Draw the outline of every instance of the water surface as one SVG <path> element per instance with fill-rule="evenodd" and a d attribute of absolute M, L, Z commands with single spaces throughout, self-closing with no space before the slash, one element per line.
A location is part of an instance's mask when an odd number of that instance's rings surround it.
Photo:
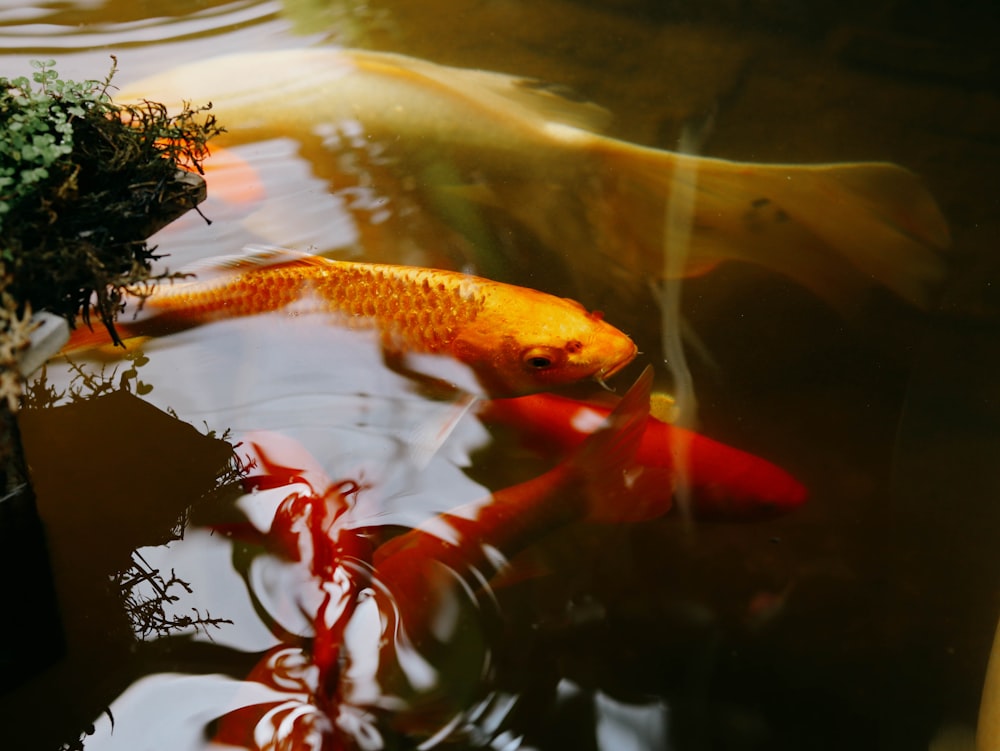
<path fill-rule="evenodd" d="M 943 727 L 973 724 L 998 609 L 997 342 L 995 167 L 998 158 L 996 58 L 982 42 L 991 14 L 901 2 L 885 13 L 818 3 L 810 13 L 755 3 L 660 7 L 639 2 L 287 2 L 57 3 L 0 8 L 0 71 L 27 75 L 31 58 L 55 58 L 65 78 L 103 78 L 115 53 L 123 83 L 179 63 L 228 52 L 333 44 L 400 52 L 444 63 L 536 77 L 568 86 L 612 112 L 612 136 L 672 149 L 686 126 L 708 155 L 753 161 L 892 160 L 922 175 L 952 224 L 954 267 L 940 300 L 925 314 L 882 294 L 858 303 L 847 318 L 775 274 L 733 264 L 682 285 L 682 312 L 699 345 L 688 349 L 702 432 L 776 462 L 803 480 L 812 494 L 804 509 L 768 522 L 689 524 L 677 516 L 614 528 L 586 525 L 565 529 L 544 544 L 545 571 L 497 591 L 506 630 L 486 648 L 497 682 L 452 696 L 453 704 L 479 708 L 480 732 L 461 743 L 509 748 L 692 749 L 924 749 Z M 207 326 L 146 345 L 139 360 L 85 361 L 87 373 L 130 374 L 128 392 L 85 412 L 48 407 L 25 419 L 25 438 L 49 540 L 67 647 L 63 659 L 4 698 L 4 726 L 20 748 L 155 749 L 206 749 L 221 714 L 262 699 L 246 677 L 281 633 L 308 635 L 300 571 L 248 538 L 216 531 L 241 520 L 240 494 L 226 484 L 230 446 L 267 430 L 299 440 L 330 479 L 365 483 L 363 525 L 404 527 L 538 473 L 546 462 L 468 415 L 429 462 L 408 449 L 419 430 L 450 423 L 455 405 L 430 398 L 384 366 L 373 342 L 307 320 L 268 316 Z M 435 217 L 397 201 L 388 217 L 378 195 L 402 199 L 391 185 L 368 186 L 306 144 L 277 137 L 234 148 L 260 175 L 260 191 L 211 190 L 200 217 L 191 213 L 154 238 L 171 268 L 259 243 L 325 251 L 341 257 L 466 268 L 579 299 L 630 333 L 644 352 L 620 384 L 653 362 L 660 388 L 670 389 L 655 296 L 623 297 L 610 285 L 577 288 L 563 263 L 540 262 L 528 237 L 512 236 L 519 253 L 497 263 Z M 410 717 L 386 736 L 386 747 L 411 747 L 436 730 Z M 465 665 L 483 655 L 472 625 L 449 659 Z M 47 382 L 64 391 L 74 373 L 54 364 Z"/>

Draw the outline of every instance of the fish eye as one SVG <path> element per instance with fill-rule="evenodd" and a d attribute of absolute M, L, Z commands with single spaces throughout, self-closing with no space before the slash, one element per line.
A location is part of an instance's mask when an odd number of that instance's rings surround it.
<path fill-rule="evenodd" d="M 550 369 L 559 362 L 558 351 L 553 348 L 545 347 L 532 347 L 523 352 L 522 357 L 522 362 L 527 369 L 535 371 L 544 371 Z"/>

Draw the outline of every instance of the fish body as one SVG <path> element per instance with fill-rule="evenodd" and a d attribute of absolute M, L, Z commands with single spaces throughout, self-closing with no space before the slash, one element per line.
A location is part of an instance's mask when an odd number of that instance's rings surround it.
<path fill-rule="evenodd" d="M 651 371 L 648 367 L 606 422 L 573 452 L 550 470 L 530 480 L 497 491 L 479 501 L 443 513 L 377 547 L 372 557 L 375 604 L 382 633 L 346 643 L 347 662 L 378 663 L 373 678 L 381 689 L 387 706 L 401 707 L 393 721 L 413 733 L 432 733 L 455 717 L 457 697 L 472 695 L 480 687 L 488 654 L 488 642 L 477 634 L 481 628 L 479 607 L 490 598 L 489 582 L 518 554 L 565 525 L 584 520 L 624 522 L 667 513 L 671 500 L 655 493 L 659 507 L 652 510 L 645 500 L 650 486 L 662 483 L 659 473 L 635 467 L 633 459 L 647 412 Z M 415 683 L 412 665 L 419 660 L 435 666 L 458 653 L 460 660 L 435 671 L 439 681 Z"/>
<path fill-rule="evenodd" d="M 802 484 L 783 469 L 759 457 L 649 416 L 644 423 L 642 437 L 637 449 L 636 462 L 643 467 L 667 471 L 672 479 L 661 486 L 660 493 L 671 496 L 677 484 L 685 483 L 690 493 L 693 514 L 702 519 L 748 520 L 765 518 L 797 508 L 806 500 L 808 492 Z M 488 423 L 508 425 L 548 451 L 570 451 L 579 446 L 607 417 L 612 408 L 570 399 L 552 394 L 537 394 L 519 398 L 494 400 L 483 403 L 479 416 Z"/>
<path fill-rule="evenodd" d="M 988 660 L 987 668 L 981 698 L 976 735 L 976 751 L 995 751 L 1000 748 L 1000 623 L 998 623 Z"/>
<path fill-rule="evenodd" d="M 653 372 L 648 367 L 621 401 L 562 462 L 538 477 L 498 491 L 483 500 L 448 512 L 376 548 L 373 558 L 376 575 L 393 594 L 404 612 L 417 609 L 427 597 L 419 569 L 443 565 L 465 577 L 470 570 L 488 578 L 496 571 L 490 571 L 557 528 L 579 520 L 626 522 L 662 515 L 670 509 L 669 497 L 654 510 L 638 500 L 642 492 L 663 479 L 654 471 L 645 476 L 636 456 L 648 416 L 649 390 Z"/>
<path fill-rule="evenodd" d="M 320 140 L 323 152 L 364 151 L 424 198 L 424 205 L 442 215 L 465 216 L 453 203 L 457 197 L 494 209 L 528 230 L 591 282 L 608 280 L 609 263 L 633 274 L 673 277 L 705 272 L 725 260 L 757 263 L 797 281 L 835 305 L 847 305 L 865 288 L 878 283 L 912 304 L 926 306 L 947 268 L 940 251 L 949 244 L 949 230 L 934 200 L 914 174 L 894 164 L 879 162 L 805 165 L 745 163 L 686 155 L 627 143 L 596 133 L 608 113 L 592 105 L 566 101 L 537 83 L 497 73 L 448 67 L 400 55 L 344 49 L 302 49 L 231 55 L 180 66 L 122 89 L 121 99 L 152 99 L 178 110 L 185 101 L 213 103 L 213 113 L 228 129 L 219 142 L 237 143 L 277 137 Z M 682 247 L 664 247 L 665 238 L 685 238 Z M 684 212 L 668 212 L 668 206 L 688 207 Z"/>
<path fill-rule="evenodd" d="M 337 261 L 317 256 L 295 256 L 294 260 L 264 265 L 245 265 L 239 270 L 209 280 L 156 285 L 143 303 L 150 316 L 144 320 L 121 326 L 128 336 L 173 330 L 214 320 L 285 310 L 292 314 L 327 313 L 339 324 L 377 329 L 384 349 L 391 354 L 424 354 L 449 356 L 468 366 L 489 394 L 517 394 L 549 389 L 590 377 L 602 381 L 620 371 L 638 352 L 630 338 L 575 301 L 456 272 L 405 266 Z"/>

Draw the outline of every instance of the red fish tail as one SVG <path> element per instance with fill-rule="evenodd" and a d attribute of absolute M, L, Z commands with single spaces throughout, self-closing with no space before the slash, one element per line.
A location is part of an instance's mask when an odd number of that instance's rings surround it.
<path fill-rule="evenodd" d="M 676 476 L 677 484 L 683 483 L 688 490 L 694 516 L 704 519 L 748 520 L 768 517 L 794 509 L 805 501 L 807 492 L 804 486 L 783 469 L 762 458 L 691 431 L 651 419 L 639 451 L 639 460 L 643 465 L 669 468 Z"/>

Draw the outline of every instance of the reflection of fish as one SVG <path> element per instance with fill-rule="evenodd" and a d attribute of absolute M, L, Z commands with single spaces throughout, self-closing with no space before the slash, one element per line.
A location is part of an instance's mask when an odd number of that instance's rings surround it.
<path fill-rule="evenodd" d="M 321 744 L 332 735 L 331 719 L 312 701 L 317 684 L 316 670 L 311 659 L 301 647 L 280 644 L 266 652 L 244 680 L 256 689 L 246 688 L 247 703 L 240 707 L 241 696 L 237 695 L 231 704 L 236 707 L 218 720 L 213 742 L 229 748 L 262 750 L 279 748 L 298 749 L 322 749 L 328 747 Z M 262 701 L 260 689 L 254 684 L 260 684 L 270 690 L 270 701 Z"/>
<path fill-rule="evenodd" d="M 725 445 L 697 433 L 667 424 L 653 417 L 648 417 L 636 459 L 641 466 L 669 470 L 674 480 L 663 485 L 660 492 L 668 497 L 673 493 L 675 482 L 686 481 L 691 494 L 692 510 L 699 517 L 731 520 L 762 518 L 793 509 L 805 501 L 807 492 L 803 485 L 782 469 L 756 456 Z M 494 400 L 482 406 L 481 416 L 485 421 L 510 425 L 548 450 L 567 450 L 580 444 L 605 420 L 611 409 L 549 394 L 539 394 L 519 398 Z M 678 470 L 678 463 L 683 463 L 683 473 Z"/>
<path fill-rule="evenodd" d="M 566 460 L 544 474 L 438 516 L 378 547 L 373 555 L 375 597 L 382 632 L 346 641 L 347 662 L 376 666 L 369 678 L 379 689 L 378 705 L 399 707 L 393 722 L 413 732 L 426 733 L 455 717 L 456 705 L 480 687 L 488 646 L 475 640 L 479 627 L 470 624 L 468 594 L 478 592 L 520 552 L 565 525 L 584 519 L 615 522 L 644 519 L 667 513 L 671 499 L 650 490 L 664 482 L 659 472 L 634 466 L 633 458 L 647 413 L 652 370 L 648 368 L 603 425 Z M 457 649 L 461 656 L 428 680 L 426 669 L 414 670 L 414 665 L 438 665 L 437 660 Z"/>
<path fill-rule="evenodd" d="M 270 748 L 280 738 L 315 741 L 314 747 L 335 748 L 352 736 L 375 737 L 378 715 L 388 711 L 391 725 L 419 733 L 436 726 L 439 706 L 426 700 L 446 685 L 446 713 L 462 712 L 463 694 L 454 690 L 465 680 L 477 685 L 482 680 L 474 648 L 489 649 L 485 645 L 465 642 L 465 651 L 454 646 L 469 636 L 468 632 L 448 634 L 447 629 L 460 623 L 449 608 L 458 605 L 462 589 L 455 577 L 476 589 L 508 558 L 563 525 L 582 518 L 622 521 L 665 513 L 671 502 L 654 493 L 659 508 L 651 508 L 640 500 L 647 482 L 658 485 L 662 479 L 633 466 L 633 458 L 647 413 L 652 370 L 648 368 L 606 421 L 570 458 L 538 478 L 495 493 L 481 502 L 455 509 L 385 543 L 371 557 L 365 531 L 351 528 L 349 496 L 358 486 L 328 481 L 307 454 L 279 436 L 256 435 L 249 444 L 259 473 L 242 480 L 246 490 L 297 488 L 277 505 L 266 537 L 268 549 L 307 565 L 316 593 L 292 595 L 298 601 L 319 603 L 311 618 L 315 631 L 310 655 L 292 643 L 269 651 L 248 678 L 275 689 L 273 701 L 246 706 L 221 719 L 216 740 L 251 748 Z M 460 653 L 462 666 L 436 675 L 425 650 L 432 640 Z M 431 678 L 409 686 L 416 665 L 426 665 Z"/>
<path fill-rule="evenodd" d="M 315 312 L 336 314 L 345 325 L 376 327 L 386 352 L 401 355 L 423 353 L 450 356 L 470 367 L 486 391 L 495 394 L 531 393 L 591 377 L 601 381 L 615 374 L 635 357 L 636 347 L 628 337 L 574 301 L 455 272 L 401 266 L 344 262 L 296 254 L 291 260 L 265 265 L 242 259 L 243 272 L 209 280 L 155 286 L 144 305 L 155 315 L 141 322 L 119 325 L 126 336 L 176 329 L 218 319 L 289 309 L 295 313 Z M 86 331 L 67 347 L 72 350 L 88 338 Z"/>
<path fill-rule="evenodd" d="M 203 166 L 206 182 L 212 185 L 212 198 L 220 198 L 228 204 L 253 204 L 262 201 L 267 195 L 259 175 L 250 164 L 233 150 L 219 147 L 213 147 Z"/>
<path fill-rule="evenodd" d="M 934 201 L 912 172 L 888 163 L 797 165 L 758 165 L 694 157 L 633 145 L 598 135 L 589 130 L 600 111 L 594 106 L 564 101 L 545 88 L 501 74 L 451 68 L 403 56 L 361 51 L 310 49 L 233 55 L 181 66 L 121 90 L 122 99 L 150 98 L 176 109 L 182 101 L 213 102 L 213 112 L 229 130 L 220 141 L 256 140 L 278 134 L 349 148 L 369 148 L 403 180 L 425 194 L 427 206 L 441 210 L 448 194 L 495 206 L 536 234 L 549 247 L 566 253 L 573 267 L 606 274 L 589 249 L 596 249 L 635 272 L 663 275 L 667 201 L 691 207 L 689 247 L 670 250 L 687 253 L 681 274 L 700 273 L 729 258 L 753 262 L 783 273 L 836 303 L 868 284 L 880 283 L 913 304 L 927 305 L 930 288 L 944 273 L 938 250 L 949 244 L 948 229 Z"/>

